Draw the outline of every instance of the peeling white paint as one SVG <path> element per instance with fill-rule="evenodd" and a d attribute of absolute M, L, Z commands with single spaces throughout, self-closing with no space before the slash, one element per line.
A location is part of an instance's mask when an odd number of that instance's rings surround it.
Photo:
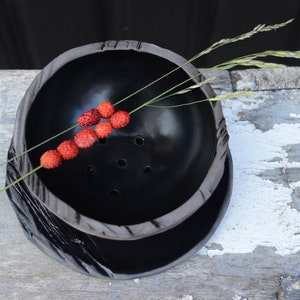
<path fill-rule="evenodd" d="M 193 300 L 193 296 L 191 295 L 186 295 L 182 296 L 181 300 Z"/>
<path fill-rule="evenodd" d="M 232 300 L 249 300 L 249 299 L 238 295 L 234 295 L 232 298 Z"/>
<path fill-rule="evenodd" d="M 290 113 L 289 116 L 293 118 L 299 118 L 300 120 L 300 114 Z"/>
<path fill-rule="evenodd" d="M 291 196 L 295 187 L 300 187 L 300 182 L 293 182 L 285 186 L 280 183 L 273 182 L 259 176 L 264 171 L 279 168 L 284 173 L 287 168 L 299 168 L 299 162 L 289 162 L 287 153 L 283 147 L 287 145 L 300 143 L 300 124 L 275 124 L 272 129 L 264 132 L 255 128 L 254 124 L 247 121 L 240 121 L 239 116 L 243 111 L 255 108 L 258 101 L 264 101 L 263 99 L 252 98 L 229 100 L 223 103 L 224 114 L 226 119 L 230 136 L 230 148 L 232 153 L 234 166 L 234 179 L 232 198 L 228 209 L 222 222 L 206 247 L 197 253 L 212 256 L 227 253 L 249 253 L 259 246 L 275 247 L 277 254 L 286 255 L 300 251 L 300 213 L 289 205 L 292 200 Z M 211 244 L 219 244 L 223 246 L 217 249 L 210 248 Z"/>
<path fill-rule="evenodd" d="M 258 88 L 258 87 L 255 81 L 244 81 L 240 80 L 236 82 L 236 89 L 239 90 L 257 90 Z"/>

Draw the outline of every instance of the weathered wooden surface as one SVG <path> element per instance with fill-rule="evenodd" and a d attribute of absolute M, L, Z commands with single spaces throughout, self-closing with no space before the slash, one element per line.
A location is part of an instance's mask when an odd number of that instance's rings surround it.
<path fill-rule="evenodd" d="M 228 93 L 233 89 L 241 90 L 245 89 L 258 90 L 257 94 L 251 97 L 224 101 L 223 106 L 230 136 L 230 145 L 234 162 L 234 185 L 232 199 L 224 219 L 211 239 L 199 253 L 185 262 L 163 273 L 153 276 L 129 281 L 112 281 L 96 279 L 79 274 L 65 268 L 42 253 L 25 238 L 5 193 L 0 194 L 0 299 L 163 299 L 167 300 L 220 299 L 244 300 L 249 299 L 300 299 L 300 68 L 289 68 L 284 70 L 250 70 L 218 73 L 220 79 L 214 86 L 217 93 Z M 2 139 L 0 150 L 0 162 L 4 162 L 12 133 L 16 109 L 30 83 L 39 71 L 1 70 L 0 75 L 0 134 Z M 0 186 L 4 186 L 5 176 L 5 166 L 0 166 Z"/>

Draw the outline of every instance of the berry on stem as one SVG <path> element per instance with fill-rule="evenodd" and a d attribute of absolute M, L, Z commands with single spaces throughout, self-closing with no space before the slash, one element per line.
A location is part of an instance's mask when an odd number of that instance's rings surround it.
<path fill-rule="evenodd" d="M 107 119 L 111 117 L 114 112 L 115 111 L 114 106 L 111 102 L 107 101 L 104 101 L 98 105 L 97 109 L 100 114 L 102 118 Z"/>
<path fill-rule="evenodd" d="M 111 116 L 110 121 L 113 128 L 118 129 L 125 127 L 129 123 L 130 119 L 130 115 L 129 113 L 125 111 L 120 110 L 116 112 Z"/>
<path fill-rule="evenodd" d="M 87 126 L 91 126 L 95 125 L 100 121 L 101 117 L 101 116 L 97 109 L 89 109 L 78 117 L 77 122 L 79 125 L 84 127 Z"/>
<path fill-rule="evenodd" d="M 79 151 L 78 147 L 77 146 L 73 140 L 67 140 L 63 142 L 57 147 L 57 150 L 61 156 L 63 160 L 69 160 L 74 158 L 78 155 Z"/>
<path fill-rule="evenodd" d="M 62 162 L 62 158 L 58 151 L 56 150 L 49 150 L 45 152 L 44 153 L 40 158 L 40 165 L 46 169 L 52 169 L 58 167 Z"/>
<path fill-rule="evenodd" d="M 78 148 L 88 148 L 90 147 L 96 142 L 97 138 L 95 131 L 89 128 L 85 128 L 78 132 L 77 133 L 74 137 L 74 141 Z"/>
<path fill-rule="evenodd" d="M 96 134 L 98 138 L 104 138 L 110 135 L 113 129 L 111 124 L 110 121 L 104 121 L 106 122 L 101 122 L 96 125 L 95 130 Z"/>

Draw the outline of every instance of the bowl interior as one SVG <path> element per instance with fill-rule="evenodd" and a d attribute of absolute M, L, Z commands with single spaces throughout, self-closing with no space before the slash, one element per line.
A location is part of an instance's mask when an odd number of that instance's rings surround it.
<path fill-rule="evenodd" d="M 61 166 L 55 169 L 38 171 L 39 178 L 52 193 L 83 215 L 109 224 L 126 225 L 144 222 L 161 216 L 173 210 L 189 199 L 199 187 L 205 177 L 215 155 L 216 139 L 215 123 L 212 109 L 208 101 L 197 105 L 184 106 L 179 108 L 163 108 L 145 107 L 131 115 L 131 121 L 127 127 L 115 131 L 106 139 L 101 139 L 92 147 L 81 151 L 75 159 L 63 162 Z M 83 56 L 68 63 L 58 70 L 43 86 L 36 96 L 27 116 L 25 137 L 27 149 L 75 124 L 78 116 L 87 109 L 97 107 L 100 102 L 109 100 L 115 103 L 161 76 L 174 69 L 177 65 L 163 58 L 151 54 L 129 50 L 113 50 Z M 116 106 L 116 108 L 129 111 L 190 77 L 181 69 Z M 29 153 L 29 158 L 34 167 L 39 165 L 39 158 L 44 151 L 56 148 L 63 140 L 72 138 L 80 128 L 76 128 Z M 206 96 L 198 89 L 190 93 L 171 97 L 155 103 L 160 106 L 173 105 L 202 99 Z M 178 89 L 191 85 L 190 81 Z"/>

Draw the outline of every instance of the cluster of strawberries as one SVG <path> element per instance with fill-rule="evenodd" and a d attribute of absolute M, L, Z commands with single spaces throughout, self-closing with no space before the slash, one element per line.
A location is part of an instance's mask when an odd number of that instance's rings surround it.
<path fill-rule="evenodd" d="M 112 103 L 108 101 L 104 101 L 96 108 L 88 110 L 79 116 L 77 120 L 78 125 L 84 127 L 88 127 L 96 125 L 94 129 L 90 128 L 83 128 L 75 135 L 73 140 L 68 140 L 64 141 L 54 150 L 47 150 L 40 158 L 40 162 L 41 166 L 47 169 L 52 169 L 57 167 L 61 164 L 63 160 L 69 160 L 75 158 L 79 153 L 79 149 L 84 149 L 93 146 L 98 138 L 105 138 L 110 135 L 113 129 L 119 129 L 124 127 L 130 122 L 130 114 L 127 112 L 122 110 L 116 111 Z M 104 121 L 99 121 L 104 118 Z"/>

